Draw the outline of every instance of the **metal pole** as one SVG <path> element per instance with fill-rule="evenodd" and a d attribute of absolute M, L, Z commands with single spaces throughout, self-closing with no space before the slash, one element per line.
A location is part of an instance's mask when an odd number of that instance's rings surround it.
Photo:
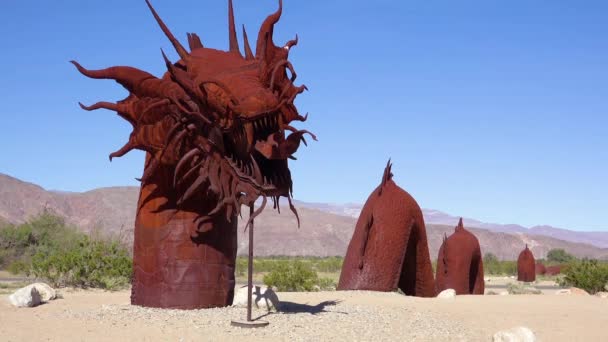
<path fill-rule="evenodd" d="M 248 282 L 247 286 L 248 290 L 247 301 L 247 317 L 245 321 L 234 320 L 230 322 L 234 326 L 245 328 L 254 328 L 267 326 L 269 322 L 258 319 L 254 321 L 252 318 L 252 299 L 253 277 L 253 228 L 254 230 L 253 220 L 251 220 L 251 226 L 247 229 L 249 229 L 249 243 L 248 266 Z M 252 216 L 254 211 L 254 207 L 253 203 L 250 207 L 250 219 Z"/>
<path fill-rule="evenodd" d="M 249 242 L 248 265 L 248 286 L 247 317 L 247 321 L 250 322 L 252 321 L 252 289 L 253 283 L 252 279 L 253 269 L 253 235 L 254 223 L 252 219 L 249 229 Z M 250 207 L 250 212 L 249 217 L 251 218 L 253 214 L 254 210 L 253 203 Z"/>

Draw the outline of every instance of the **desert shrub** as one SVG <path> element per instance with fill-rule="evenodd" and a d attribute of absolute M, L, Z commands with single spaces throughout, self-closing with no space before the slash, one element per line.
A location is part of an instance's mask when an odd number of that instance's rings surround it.
<path fill-rule="evenodd" d="M 527 286 L 523 284 L 518 284 L 510 283 L 508 284 L 507 285 L 507 289 L 508 293 L 513 295 L 528 294 L 542 294 L 542 291 L 539 290 L 533 287 Z"/>
<path fill-rule="evenodd" d="M 253 265 L 255 272 L 261 272 L 265 273 L 273 271 L 275 269 L 276 265 L 281 263 L 283 261 L 279 260 L 276 260 L 272 258 L 257 258 L 255 259 L 254 260 L 254 265 Z"/>
<path fill-rule="evenodd" d="M 95 287 L 114 290 L 129 284 L 132 271 L 132 263 L 127 249 L 115 241 L 99 240 L 94 240 L 86 236 L 82 236 L 76 241 L 61 248 L 47 248 L 38 250 L 32 258 L 31 266 L 28 272 L 38 278 L 45 278 L 55 286 Z"/>
<path fill-rule="evenodd" d="M 236 276 L 245 276 L 247 273 L 248 262 L 247 258 L 239 257 L 237 257 L 236 262 L 235 269 L 236 267 Z"/>
<path fill-rule="evenodd" d="M 339 257 L 335 256 L 336 257 L 331 257 L 323 258 L 313 261 L 313 267 L 319 272 L 333 273 L 341 271 L 343 262 L 343 257 Z"/>
<path fill-rule="evenodd" d="M 499 274 L 508 275 L 516 275 L 517 273 L 517 261 L 508 260 L 506 261 L 501 261 L 500 263 L 500 267 L 501 273 Z"/>
<path fill-rule="evenodd" d="M 318 276 L 316 272 L 309 263 L 306 263 L 299 260 L 294 260 L 292 261 L 279 261 L 274 269 L 268 274 L 264 276 L 263 281 L 268 286 L 276 287 L 280 291 L 314 291 L 316 286 L 318 285 Z"/>
<path fill-rule="evenodd" d="M 310 266 L 317 272 L 330 273 L 336 273 L 341 271 L 343 261 L 343 257 L 336 256 L 330 257 L 316 257 L 300 256 L 296 257 L 284 256 L 272 256 L 268 257 L 255 257 L 253 261 L 254 273 L 268 273 L 274 271 L 278 266 L 287 261 L 297 260 Z M 239 256 L 236 260 L 236 276 L 245 276 L 247 273 L 247 257 L 243 256 Z"/>
<path fill-rule="evenodd" d="M 601 263 L 596 260 L 585 259 L 572 262 L 562 271 L 563 275 L 558 281 L 560 286 L 568 286 L 580 288 L 592 294 L 599 292 L 604 290 L 608 283 L 608 265 L 605 263 Z"/>
<path fill-rule="evenodd" d="M 322 277 L 318 279 L 317 285 L 320 291 L 335 291 L 337 286 L 336 282 L 332 279 L 330 278 Z"/>
<path fill-rule="evenodd" d="M 484 264 L 487 263 L 492 263 L 499 262 L 498 258 L 493 254 L 488 252 L 483 256 L 483 260 Z"/>
<path fill-rule="evenodd" d="M 26 248 L 31 244 L 33 239 L 32 232 L 32 227 L 27 224 L 23 224 L 25 225 L 17 226 L 11 225 L 3 228 L 0 232 L 0 247 L 6 250 L 22 250 Z"/>
<path fill-rule="evenodd" d="M 5 249 L 0 249 L 0 268 L 4 268 L 2 267 L 5 266 L 8 253 L 7 252 Z"/>
<path fill-rule="evenodd" d="M 97 287 L 109 289 L 115 289 L 128 284 L 131 277 L 132 262 L 126 247 L 117 241 L 101 238 L 93 239 L 66 224 L 62 218 L 45 209 L 45 211 L 24 224 L 5 227 L 0 232 L 0 250 L 3 254 L 1 267 L 7 267 L 8 271 L 15 274 L 23 274 L 47 280 L 55 286 L 70 286 Z"/>
<path fill-rule="evenodd" d="M 6 269 L 9 272 L 15 275 L 26 274 L 26 276 L 28 272 L 30 267 L 29 261 L 27 262 L 26 262 L 22 260 L 15 260 L 10 263 Z"/>
<path fill-rule="evenodd" d="M 568 263 L 576 259 L 574 256 L 568 253 L 563 249 L 551 249 L 547 254 L 547 261 L 551 263 Z"/>
<path fill-rule="evenodd" d="M 487 274 L 491 274 L 496 275 L 501 273 L 500 262 L 496 256 L 494 254 L 490 253 L 486 253 L 483 258 L 484 273 Z"/>
<path fill-rule="evenodd" d="M 502 261 L 497 258 L 494 254 L 490 253 L 486 253 L 483 258 L 483 265 L 485 274 L 496 275 L 515 275 L 517 272 L 517 265 L 515 261 Z"/>
<path fill-rule="evenodd" d="M 24 224 L 16 225 L 8 225 L 0 230 L 0 248 L 3 252 L 3 259 L 0 267 L 15 270 L 23 269 L 20 264 L 29 262 L 38 249 L 43 248 L 50 248 L 65 245 L 65 243 L 74 239 L 79 233 L 72 227 L 67 226 L 62 218 L 48 210 L 44 210 L 41 214 L 33 218 Z M 14 266 L 10 265 L 15 262 L 18 264 Z"/>
<path fill-rule="evenodd" d="M 17 259 L 26 254 L 28 249 L 30 236 L 31 236 L 31 228 L 27 226 L 22 227 L 10 225 L 0 229 L 0 268 L 4 269 L 8 267 Z"/>

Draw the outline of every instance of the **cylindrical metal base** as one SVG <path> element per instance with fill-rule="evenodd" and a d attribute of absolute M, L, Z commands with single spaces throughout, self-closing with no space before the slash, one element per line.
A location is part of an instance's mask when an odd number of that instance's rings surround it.
<path fill-rule="evenodd" d="M 137 222 L 135 229 L 133 276 L 131 304 L 149 307 L 188 309 L 195 309 L 228 306 L 232 304 L 235 283 L 236 231 L 236 219 L 231 223 L 219 219 L 208 232 L 196 237 L 192 214 L 179 213 L 162 226 L 146 226 L 141 221 Z"/>

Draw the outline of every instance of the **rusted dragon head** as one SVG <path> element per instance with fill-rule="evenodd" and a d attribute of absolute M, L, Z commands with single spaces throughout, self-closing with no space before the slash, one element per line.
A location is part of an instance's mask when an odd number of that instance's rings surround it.
<path fill-rule="evenodd" d="M 271 197 L 278 209 L 279 197 L 286 197 L 293 212 L 298 216 L 291 202 L 292 181 L 287 159 L 292 159 L 305 135 L 309 134 L 316 140 L 313 134 L 305 130 L 297 130 L 289 124 L 294 121 L 305 121 L 308 116 L 301 116 L 293 103 L 296 96 L 306 90 L 306 86 L 295 86 L 296 73 L 288 58 L 289 50 L 299 42 L 297 37 L 280 47 L 273 44 L 273 29 L 282 14 L 282 0 L 277 11 L 266 18 L 259 31 L 254 56 L 243 26 L 244 55 L 241 54 L 236 36 L 232 0 L 229 0 L 229 52 L 204 47 L 197 34 L 187 34 L 190 52 L 175 38 L 147 0 L 151 13 L 181 58 L 173 64 L 161 50 L 168 71 L 160 78 L 133 67 L 117 66 L 99 70 L 89 70 L 72 61 L 81 73 L 90 78 L 115 80 L 130 92 L 127 98 L 116 103 L 99 102 L 90 106 L 80 105 L 84 110 L 110 109 L 133 125 L 133 130 L 127 143 L 108 157 L 121 157 L 135 148 L 148 152 L 148 161 L 141 180 L 142 184 L 153 182 L 152 177 L 160 164 L 174 169 L 173 188 L 178 195 L 175 200 L 177 207 L 202 194 L 216 200 L 217 204 L 204 218 L 223 213 L 229 218 L 240 211 L 241 205 L 251 205 L 261 196 L 264 202 L 249 221 L 263 210 L 267 197 Z"/>

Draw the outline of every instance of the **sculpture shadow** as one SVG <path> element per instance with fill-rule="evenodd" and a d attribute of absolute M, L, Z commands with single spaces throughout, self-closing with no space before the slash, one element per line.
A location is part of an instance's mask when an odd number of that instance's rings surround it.
<path fill-rule="evenodd" d="M 328 306 L 334 306 L 340 303 L 342 301 L 333 300 L 322 302 L 316 305 L 303 304 L 285 301 L 281 301 L 280 312 L 285 314 L 289 314 L 308 313 L 314 315 L 325 312 L 332 312 L 337 313 L 348 314 L 346 312 L 334 311 L 328 311 L 324 309 Z"/>
<path fill-rule="evenodd" d="M 280 301 L 280 309 L 276 312 L 269 312 L 253 319 L 255 321 L 263 318 L 270 315 L 279 313 L 286 314 L 296 314 L 307 313 L 312 315 L 316 315 L 320 313 L 329 312 L 349 315 L 347 312 L 337 311 L 327 311 L 324 309 L 328 306 L 334 306 L 340 303 L 342 301 L 332 300 L 322 302 L 316 305 L 312 305 L 296 303 L 287 301 Z"/>

